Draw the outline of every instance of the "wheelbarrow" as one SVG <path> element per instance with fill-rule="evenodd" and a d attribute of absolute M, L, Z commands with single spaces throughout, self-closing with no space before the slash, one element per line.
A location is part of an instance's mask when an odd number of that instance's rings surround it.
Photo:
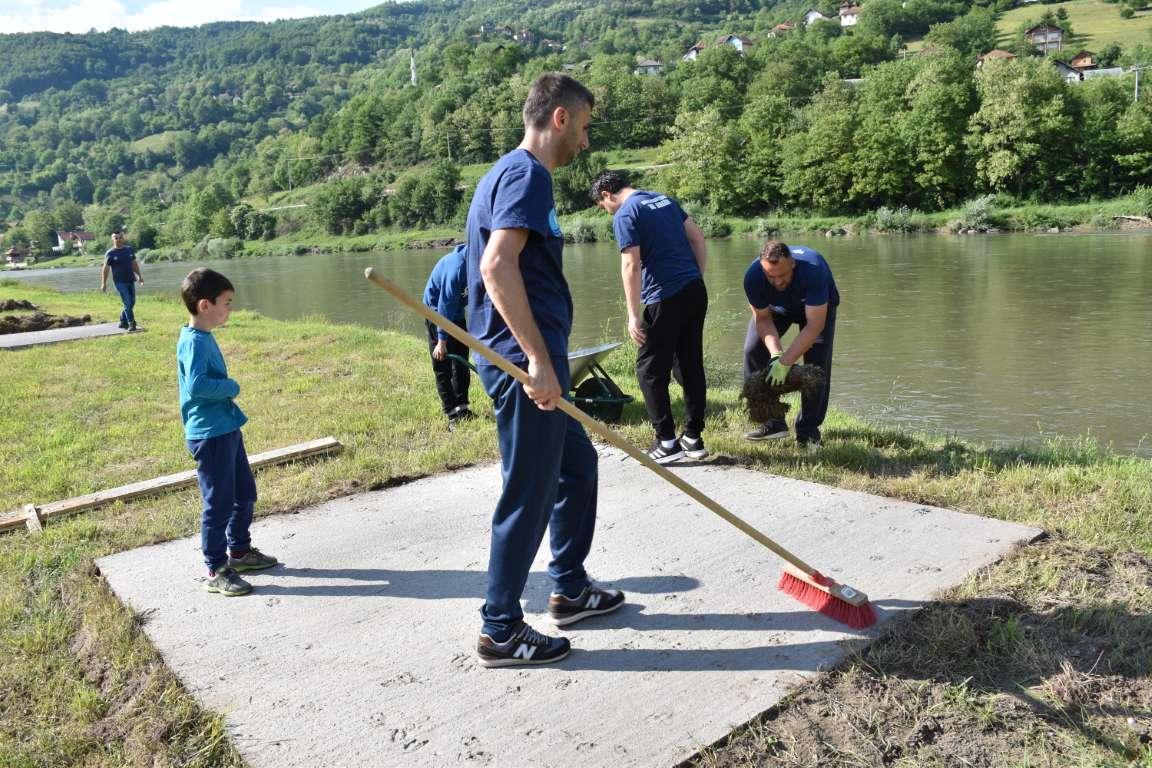
<path fill-rule="evenodd" d="M 634 398 L 624 393 L 602 368 L 599 363 L 623 342 L 611 342 L 603 345 L 570 351 L 568 356 L 571 382 L 570 387 L 572 402 L 585 413 L 607 423 L 618 423 L 622 415 L 624 405 L 631 402 Z M 475 367 L 464 357 L 449 353 L 448 357 L 467 364 L 475 372 Z"/>

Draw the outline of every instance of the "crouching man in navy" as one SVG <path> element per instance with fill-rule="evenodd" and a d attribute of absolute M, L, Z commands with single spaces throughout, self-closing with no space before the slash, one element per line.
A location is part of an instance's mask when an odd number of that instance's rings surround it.
<path fill-rule="evenodd" d="M 825 372 L 824 384 L 818 392 L 802 392 L 800 412 L 795 424 L 796 440 L 801 446 L 816 447 L 822 442 L 820 428 L 826 416 L 829 399 L 836 314 L 840 298 L 830 267 L 820 253 L 804 246 L 789 246 L 779 241 L 769 241 L 745 273 L 744 286 L 752 314 L 744 346 L 744 373 L 746 378 L 767 371 L 772 384 L 783 384 L 792 365 L 803 359 L 804 364 L 820 366 Z M 745 434 L 745 438 L 753 441 L 789 437 L 788 425 L 782 419 L 767 422 Z M 794 323 L 800 331 L 787 349 L 782 346 L 781 338 Z"/>

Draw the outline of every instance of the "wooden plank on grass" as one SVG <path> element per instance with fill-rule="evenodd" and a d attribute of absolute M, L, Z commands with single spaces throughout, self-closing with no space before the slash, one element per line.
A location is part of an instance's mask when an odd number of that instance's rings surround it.
<path fill-rule="evenodd" d="M 173 474 L 38 506 L 38 522 L 49 518 L 90 510 L 117 501 L 124 501 L 196 484 L 196 474 L 193 470 Z M 308 442 L 269 451 L 249 457 L 250 467 L 255 468 L 342 451 L 342 444 L 333 437 L 326 437 Z M 29 514 L 25 509 L 0 515 L 0 532 L 27 525 L 31 528 Z"/>

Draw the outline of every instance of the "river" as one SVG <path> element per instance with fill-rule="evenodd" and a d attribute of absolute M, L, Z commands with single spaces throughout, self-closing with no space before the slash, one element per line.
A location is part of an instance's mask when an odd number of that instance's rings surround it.
<path fill-rule="evenodd" d="M 1034 235 L 1008 234 L 989 236 L 882 236 L 828 239 L 810 234 L 794 241 L 820 250 L 830 262 L 841 294 L 833 372 L 832 406 L 877 424 L 1008 444 L 1054 435 L 1089 435 L 1120 452 L 1152 457 L 1149 399 L 1152 385 L 1152 237 L 1142 234 Z M 422 333 L 421 322 L 361 276 L 365 267 L 375 265 L 418 296 L 441 250 L 276 257 L 213 263 L 239 287 L 235 304 L 278 319 L 323 316 L 335 321 Z M 713 379 L 738 382 L 748 312 L 741 277 L 758 250 L 756 240 L 712 240 L 706 280 L 711 297 L 705 344 Z M 626 338 L 618 257 L 612 244 L 568 245 L 564 257 L 576 311 L 572 348 Z M 24 281 L 71 290 L 89 290 L 98 287 L 98 268 L 6 272 Z M 176 294 L 181 278 L 198 263 L 144 264 L 145 291 Z"/>

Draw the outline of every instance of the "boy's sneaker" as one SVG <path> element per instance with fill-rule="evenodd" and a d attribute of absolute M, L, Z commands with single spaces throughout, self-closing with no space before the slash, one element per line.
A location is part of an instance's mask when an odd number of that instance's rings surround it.
<path fill-rule="evenodd" d="M 241 572 L 266 569 L 279 564 L 278 559 L 272 556 L 266 554 L 253 547 L 243 557 L 237 558 L 229 556 L 227 566 Z"/>
<path fill-rule="evenodd" d="M 482 665 L 488 668 L 546 664 L 561 660 L 570 653 L 570 643 L 566 638 L 544 635 L 522 621 L 515 627 L 511 637 L 500 644 L 487 635 L 481 633 L 477 646 L 477 652 Z"/>
<path fill-rule="evenodd" d="M 134 332 L 142 329 L 139 328 L 135 322 L 131 322 L 128 326 L 128 332 Z"/>
<path fill-rule="evenodd" d="M 709 454 L 700 435 L 693 438 L 683 434 L 679 439 L 679 444 L 686 456 L 691 459 L 697 460 L 706 458 Z"/>
<path fill-rule="evenodd" d="M 554 624 L 558 627 L 566 626 L 589 617 L 609 613 L 619 608 L 625 601 L 624 593 L 618 590 L 605 590 L 589 584 L 577 598 L 569 598 L 557 593 L 551 594 L 549 600 L 549 612 Z"/>
<path fill-rule="evenodd" d="M 121 330 L 127 330 L 129 329 L 129 325 L 125 322 L 120 322 L 117 327 Z"/>
<path fill-rule="evenodd" d="M 252 590 L 252 586 L 241 577 L 233 567 L 224 566 L 210 576 L 204 587 L 209 592 L 217 593 L 227 596 L 239 596 L 249 594 Z"/>
<path fill-rule="evenodd" d="M 744 438 L 751 441 L 756 441 L 783 438 L 790 436 L 786 421 L 778 419 L 767 422 L 744 434 Z"/>
<path fill-rule="evenodd" d="M 684 457 L 683 449 L 679 441 L 674 441 L 674 445 L 670 448 L 665 448 L 658 437 L 646 454 L 652 459 L 659 464 L 665 464 L 676 461 Z"/>

